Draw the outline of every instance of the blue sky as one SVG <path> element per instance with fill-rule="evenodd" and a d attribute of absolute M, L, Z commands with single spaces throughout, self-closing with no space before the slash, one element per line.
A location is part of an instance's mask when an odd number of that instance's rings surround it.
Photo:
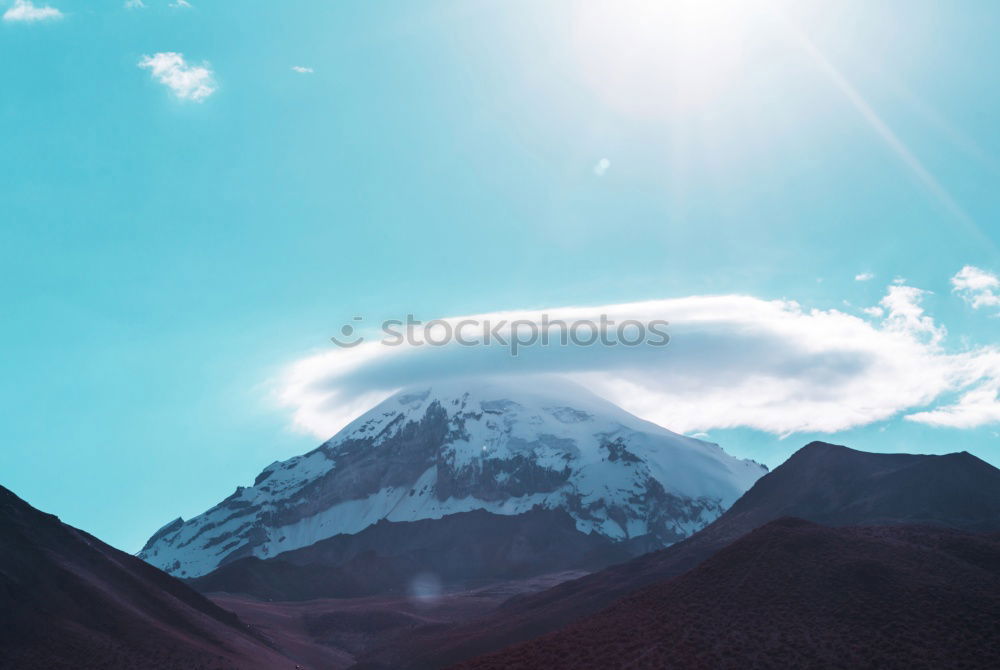
<path fill-rule="evenodd" d="M 33 504 L 132 552 L 163 522 L 192 516 L 249 482 L 261 467 L 312 448 L 320 441 L 318 424 L 301 419 L 308 401 L 287 370 L 306 370 L 313 388 L 386 391 L 391 383 L 344 385 L 330 370 L 330 335 L 360 314 L 375 321 L 409 313 L 430 317 L 668 300 L 654 309 L 711 309 L 724 351 L 757 354 L 734 334 L 749 323 L 729 316 L 742 305 L 752 321 L 783 299 L 799 306 L 777 310 L 788 331 L 759 326 L 779 347 L 823 343 L 823 354 L 843 352 L 844 342 L 823 336 L 842 326 L 858 329 L 866 359 L 883 362 L 907 381 L 896 406 L 883 388 L 860 413 L 831 432 L 792 430 L 775 418 L 775 407 L 750 408 L 737 426 L 720 426 L 740 398 L 628 377 L 674 410 L 643 410 L 669 427 L 704 433 L 737 455 L 774 465 L 812 437 L 875 450 L 941 452 L 965 449 L 1000 465 L 1000 423 L 995 420 L 999 320 L 988 279 L 1000 273 L 1000 89 L 994 64 L 1000 6 L 984 3 L 334 2 L 0 1 L 0 481 Z M 748 384 L 712 352 L 684 359 L 684 337 L 704 334 L 679 323 L 672 362 L 716 384 Z M 954 405 L 975 392 L 977 418 L 956 426 L 906 417 Z M 611 389 L 616 374 L 583 350 L 563 369 Z M 809 376 L 754 370 L 784 384 L 772 398 L 788 398 Z M 692 296 L 745 296 L 750 302 L 669 303 Z M 392 367 L 403 384 L 423 380 L 409 364 Z M 961 292 L 954 278 L 974 268 L 979 284 Z M 855 416 L 851 388 L 829 401 Z"/>

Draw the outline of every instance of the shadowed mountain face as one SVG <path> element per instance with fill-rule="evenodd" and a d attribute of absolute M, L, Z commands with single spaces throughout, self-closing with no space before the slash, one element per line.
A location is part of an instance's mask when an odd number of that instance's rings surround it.
<path fill-rule="evenodd" d="M 0 486 L 0 647 L 0 668 L 210 668 L 294 668 L 296 664 L 269 647 L 232 613 L 225 611 L 179 581 L 140 560 L 111 547 L 85 533 L 60 522 L 57 517 L 36 510 L 8 490 Z"/>
<path fill-rule="evenodd" d="M 404 663 L 412 667 L 432 667 L 453 663 L 555 630 L 605 608 L 619 598 L 638 589 L 684 573 L 750 531 L 785 515 L 834 526 L 865 525 L 929 524 L 967 530 L 1000 530 L 1000 470 L 964 452 L 939 456 L 900 454 L 873 454 L 815 441 L 799 450 L 783 464 L 762 478 L 719 519 L 683 542 L 536 594 L 514 599 L 480 621 L 444 631 L 419 631 L 403 645 L 371 653 L 372 662 Z"/>
<path fill-rule="evenodd" d="M 524 578 L 569 569 L 596 569 L 631 558 L 651 549 L 650 544 L 639 541 L 615 542 L 601 535 L 578 532 L 572 517 L 563 510 L 538 508 L 519 515 L 497 515 L 481 510 L 410 522 L 382 521 L 354 535 L 339 535 L 270 559 L 244 558 L 225 565 L 203 577 L 188 581 L 199 591 L 246 594 L 269 600 L 297 601 L 318 598 L 342 598 L 375 595 L 406 594 L 418 578 L 446 587 L 469 587 L 501 580 Z"/>
<path fill-rule="evenodd" d="M 738 535 L 780 516 L 793 515 L 827 525 L 927 523 L 974 531 L 1000 529 L 1000 470 L 965 452 L 943 455 L 885 454 L 869 453 L 820 442 L 814 442 L 799 450 L 771 474 L 763 478 L 735 504 L 719 522 L 714 532 L 730 526 Z"/>
<path fill-rule="evenodd" d="M 996 668 L 1000 640 L 1000 534 L 973 534 L 926 526 L 829 528 L 795 519 L 782 519 L 755 530 L 685 575 L 640 590 L 598 614 L 555 633 L 461 665 L 462 670 L 536 668 L 783 668 L 806 667 L 882 668 Z"/>

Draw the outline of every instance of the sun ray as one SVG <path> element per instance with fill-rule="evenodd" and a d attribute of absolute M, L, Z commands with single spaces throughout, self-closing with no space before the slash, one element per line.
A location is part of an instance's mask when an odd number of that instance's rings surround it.
<path fill-rule="evenodd" d="M 813 42 L 805 32 L 786 15 L 772 5 L 771 9 L 795 41 L 844 96 L 877 134 L 949 214 L 960 223 L 967 233 L 986 245 L 994 256 L 1000 256 L 1000 250 L 995 242 L 979 227 L 975 221 L 940 182 L 881 117 L 856 88 Z"/>

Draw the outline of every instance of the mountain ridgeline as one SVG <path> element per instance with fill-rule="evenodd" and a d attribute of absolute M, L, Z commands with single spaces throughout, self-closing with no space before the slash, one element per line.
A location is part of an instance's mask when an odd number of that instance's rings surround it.
<path fill-rule="evenodd" d="M 992 667 L 1000 637 L 996 627 L 1000 572 L 1000 470 L 964 452 L 939 456 L 867 453 L 820 442 L 810 443 L 762 478 L 755 463 L 732 459 L 715 446 L 669 433 L 582 395 L 555 405 L 550 390 L 498 400 L 496 388 L 478 395 L 434 393 L 397 397 L 312 454 L 267 468 L 253 488 L 210 511 L 212 518 L 172 524 L 150 540 L 191 565 L 222 563 L 187 584 L 37 510 L 0 487 L 0 610 L 6 613 L 0 636 L 0 668 L 440 668 L 459 662 L 464 668 L 531 667 L 919 667 Z M 416 486 L 385 494 L 383 484 L 417 468 L 401 439 L 421 454 L 439 454 L 445 475 L 467 468 L 494 476 L 506 466 L 470 461 L 472 448 L 496 460 L 519 455 L 565 477 L 557 487 L 533 469 L 493 488 L 469 473 L 476 495 L 438 497 L 436 460 L 417 476 L 427 485 L 422 507 L 406 505 L 419 494 Z M 369 490 L 366 476 L 379 483 L 381 492 L 320 519 L 342 529 L 368 513 L 374 521 L 353 532 L 302 536 L 274 557 L 255 555 L 285 529 L 278 511 L 302 513 L 318 496 Z M 658 529 L 677 528 L 711 504 L 729 509 L 704 527 L 663 550 Z M 425 419 L 448 407 L 448 431 L 427 442 Z M 247 547 L 230 560 L 212 549 L 237 538 Z M 384 462 L 362 458 L 359 434 L 375 452 L 390 444 Z M 744 483 L 751 488 L 733 504 L 728 497 Z M 509 494 L 524 485 L 530 507 Z M 345 488 L 327 492 L 323 478 L 332 478 Z M 356 477 L 331 473 L 347 462 Z"/>

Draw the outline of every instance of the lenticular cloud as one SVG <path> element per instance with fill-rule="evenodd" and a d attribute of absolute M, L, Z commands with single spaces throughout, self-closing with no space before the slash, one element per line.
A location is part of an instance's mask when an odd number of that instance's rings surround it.
<path fill-rule="evenodd" d="M 670 344 L 664 347 L 551 346 L 524 347 L 516 358 L 500 346 L 385 346 L 374 338 L 350 349 L 337 349 L 305 358 L 290 366 L 280 381 L 280 402 L 293 410 L 297 427 L 327 438 L 349 421 L 397 389 L 462 376 L 559 374 L 582 384 L 633 413 L 677 431 L 688 432 L 743 426 L 781 435 L 803 432 L 835 432 L 903 415 L 910 420 L 929 424 L 969 427 L 1000 420 L 1000 405 L 995 392 L 1000 382 L 1000 349 L 993 347 L 951 353 L 943 346 L 947 330 L 923 312 L 921 290 L 899 284 L 891 285 L 879 309 L 852 314 L 837 310 L 808 309 L 793 301 L 767 300 L 745 295 L 702 296 L 585 308 L 562 308 L 538 312 L 502 313 L 449 318 L 453 324 L 467 318 L 500 320 L 594 319 L 603 313 L 616 320 L 669 320 Z M 959 393 L 958 403 L 938 405 L 943 395 Z"/>

